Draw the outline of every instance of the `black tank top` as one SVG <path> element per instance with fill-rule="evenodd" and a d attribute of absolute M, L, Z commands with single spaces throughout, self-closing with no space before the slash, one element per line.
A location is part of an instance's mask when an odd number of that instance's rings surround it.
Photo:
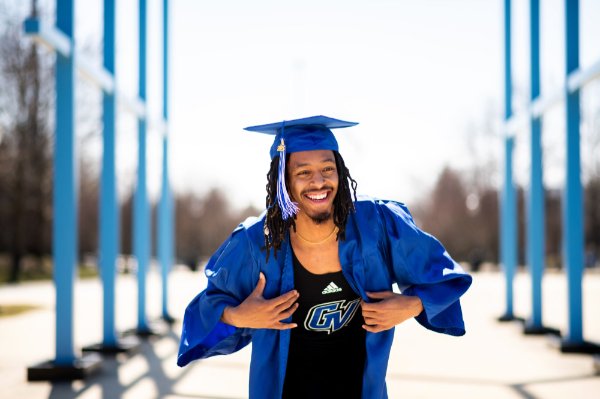
<path fill-rule="evenodd" d="M 298 301 L 299 306 L 291 320 L 299 326 L 291 330 L 289 350 L 283 393 L 283 399 L 310 398 L 342 398 L 349 399 L 361 397 L 362 382 L 365 358 L 365 330 L 361 327 L 364 322 L 360 307 L 360 296 L 355 293 L 347 282 L 341 271 L 323 274 L 314 274 L 305 269 L 293 253 L 294 276 L 295 288 L 300 294 Z"/>

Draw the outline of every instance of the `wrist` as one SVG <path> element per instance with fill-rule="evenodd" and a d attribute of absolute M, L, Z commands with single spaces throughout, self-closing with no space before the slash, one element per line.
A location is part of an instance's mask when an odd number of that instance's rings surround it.
<path fill-rule="evenodd" d="M 237 327 L 235 319 L 235 313 L 236 307 L 230 306 L 226 306 L 223 311 L 221 318 L 221 321 L 232 326 Z"/>
<path fill-rule="evenodd" d="M 416 317 L 418 316 L 422 313 L 424 309 L 423 304 L 421 300 L 418 296 L 413 296 L 413 302 L 414 316 L 412 317 Z"/>

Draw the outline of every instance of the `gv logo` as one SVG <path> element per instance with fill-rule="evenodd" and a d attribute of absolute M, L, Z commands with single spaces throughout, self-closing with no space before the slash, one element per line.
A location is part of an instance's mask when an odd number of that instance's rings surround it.
<path fill-rule="evenodd" d="M 305 320 L 304 325 L 307 330 L 316 331 L 325 331 L 329 334 L 340 329 L 346 325 L 351 321 L 359 306 L 360 298 L 358 298 L 345 304 L 345 300 L 334 301 L 313 306 L 309 311 Z"/>

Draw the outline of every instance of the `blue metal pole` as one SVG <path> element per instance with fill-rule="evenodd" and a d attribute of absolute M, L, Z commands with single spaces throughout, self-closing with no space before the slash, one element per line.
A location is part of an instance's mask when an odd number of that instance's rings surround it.
<path fill-rule="evenodd" d="M 56 355 L 55 364 L 60 365 L 70 365 L 75 361 L 73 335 L 73 307 L 74 285 L 77 262 L 77 194 L 75 138 L 74 131 L 74 117 L 75 63 L 73 57 L 65 57 L 57 52 L 56 67 L 56 133 L 55 140 L 53 197 L 54 207 L 53 230 L 53 247 L 54 281 L 56 289 Z M 56 26 L 72 40 L 74 35 L 74 0 L 58 0 L 56 11 Z"/>
<path fill-rule="evenodd" d="M 163 142 L 162 189 L 159 207 L 158 230 L 158 255 L 160 260 L 162 273 L 162 318 L 168 321 L 174 320 L 168 313 L 168 274 L 170 270 L 172 260 L 171 256 L 170 244 L 172 240 L 172 232 L 170 228 L 170 217 L 169 210 L 170 194 L 168 168 L 168 130 L 163 137 Z M 168 22 L 168 0 L 163 0 L 163 122 L 168 125 L 168 31 L 169 27 Z"/>
<path fill-rule="evenodd" d="M 517 246 L 516 205 L 516 197 L 513 176 L 513 169 L 514 137 L 508 137 L 505 143 L 505 156 L 506 162 L 505 169 L 505 211 L 504 216 L 506 248 L 505 259 L 506 287 L 507 305 L 506 316 L 514 320 L 513 305 L 513 300 L 514 296 L 513 285 L 517 262 Z"/>
<path fill-rule="evenodd" d="M 134 217 L 134 251 L 137 262 L 138 290 L 138 318 L 137 331 L 144 334 L 149 330 L 146 318 L 146 277 L 150 251 L 149 210 L 146 179 L 146 135 L 147 131 L 145 118 L 139 118 L 138 123 L 138 156 L 137 185 L 135 194 Z M 147 21 L 146 0 L 139 0 L 139 96 L 144 103 L 146 99 L 146 27 Z"/>
<path fill-rule="evenodd" d="M 103 150 L 100 201 L 100 262 L 103 286 L 103 346 L 108 347 L 114 347 L 117 343 L 115 320 L 115 296 L 116 262 L 118 253 L 119 233 L 119 224 L 115 161 L 116 104 L 115 95 L 103 92 Z M 103 47 L 104 67 L 115 78 L 115 0 L 104 0 L 104 34 Z"/>
<path fill-rule="evenodd" d="M 515 251 L 513 241 L 516 241 L 516 229 L 514 225 L 515 213 L 512 204 L 514 196 L 514 191 L 512 173 L 512 157 L 514 142 L 514 138 L 506 136 L 505 141 L 504 187 L 501 197 L 501 262 L 504 268 L 506 289 L 506 309 L 504 315 L 500 316 L 500 321 L 514 320 L 513 307 L 513 284 L 516 262 L 513 261 L 513 254 Z M 512 117 L 512 90 L 511 61 L 511 0 L 504 0 L 504 62 L 505 123 Z"/>
<path fill-rule="evenodd" d="M 512 116 L 512 77 L 511 70 L 512 66 L 511 45 L 511 0 L 504 0 L 504 78 L 504 84 L 505 102 L 504 106 L 505 114 L 505 121 L 508 121 Z"/>
<path fill-rule="evenodd" d="M 169 101 L 168 103 L 169 86 L 168 76 L 169 66 L 168 60 L 169 52 L 169 0 L 163 0 L 163 118 L 166 123 L 169 117 L 168 110 Z"/>
<path fill-rule="evenodd" d="M 565 251 L 564 252 L 564 263 L 566 267 L 568 283 L 569 316 L 567 342 L 571 344 L 583 343 L 582 320 L 582 289 L 583 267 L 583 208 L 582 187 L 580 173 L 580 106 L 579 89 L 572 92 L 566 91 L 566 188 L 564 193 L 563 218 Z M 579 65 L 579 0 L 565 0 L 566 35 L 565 44 L 566 76 L 578 69 Z"/>
<path fill-rule="evenodd" d="M 544 221 L 544 208 L 543 167 L 541 137 L 541 117 L 532 115 L 530 123 L 530 155 L 531 159 L 530 178 L 530 186 L 528 203 L 527 253 L 531 276 L 532 292 L 532 314 L 524 331 L 533 333 L 542 329 L 542 281 L 544 265 L 545 238 Z M 540 63 L 539 59 L 540 49 L 539 0 L 530 0 L 530 68 L 531 90 L 531 101 L 536 100 L 540 94 Z"/>
<path fill-rule="evenodd" d="M 163 163 L 162 192 L 159 206 L 158 231 L 159 236 L 158 243 L 158 255 L 160 260 L 162 273 L 162 315 L 164 319 L 169 320 L 171 319 L 168 313 L 168 275 L 171 265 L 171 261 L 169 258 L 169 241 L 171 237 L 171 233 L 169 230 L 169 193 L 168 170 L 168 139 L 166 135 L 163 138 Z"/>

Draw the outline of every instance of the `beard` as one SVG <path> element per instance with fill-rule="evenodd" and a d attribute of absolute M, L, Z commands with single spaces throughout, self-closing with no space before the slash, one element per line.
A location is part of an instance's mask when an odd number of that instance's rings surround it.
<path fill-rule="evenodd" d="M 323 212 L 313 215 L 308 215 L 314 223 L 318 225 L 323 223 L 331 219 L 332 215 L 331 212 L 327 211 L 328 212 Z"/>

